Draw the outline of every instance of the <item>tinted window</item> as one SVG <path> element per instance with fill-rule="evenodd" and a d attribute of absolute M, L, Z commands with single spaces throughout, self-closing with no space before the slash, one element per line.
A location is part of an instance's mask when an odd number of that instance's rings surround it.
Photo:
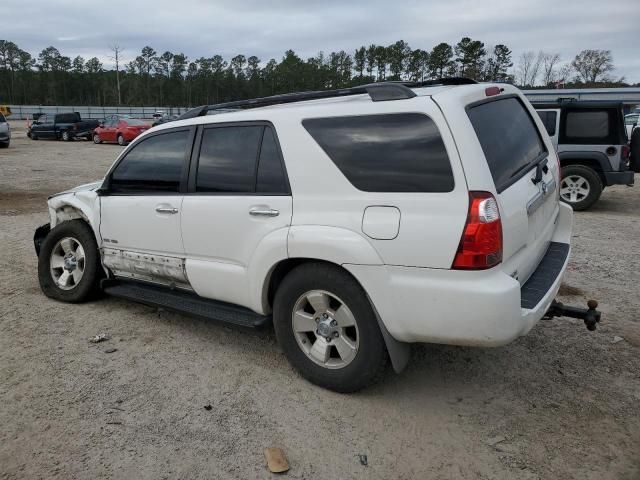
<path fill-rule="evenodd" d="M 481 104 L 468 109 L 468 114 L 482 148 L 498 192 L 503 191 L 531 166 L 547 152 L 533 120 L 524 106 L 517 98 L 507 98 Z"/>
<path fill-rule="evenodd" d="M 4 115 L 1 112 L 0 114 L 0 123 L 2 123 L 6 122 Z"/>
<path fill-rule="evenodd" d="M 283 167 L 274 133 L 272 128 L 265 128 L 259 161 L 257 177 L 256 192 L 260 193 L 281 194 L 288 194 L 288 188 Z"/>
<path fill-rule="evenodd" d="M 133 126 L 143 126 L 147 124 L 143 121 L 136 119 L 124 118 L 123 120 L 125 123 L 126 124 Z"/>
<path fill-rule="evenodd" d="M 565 132 L 567 137 L 578 138 L 592 137 L 599 138 L 607 137 L 609 133 L 609 115 L 607 111 L 586 111 L 567 111 Z"/>
<path fill-rule="evenodd" d="M 205 129 L 203 133 L 196 179 L 196 190 L 202 192 L 228 192 L 239 193 L 254 192 L 255 182 L 255 171 L 259 145 L 264 126 L 248 126 L 246 127 L 222 127 Z"/>
<path fill-rule="evenodd" d="M 55 122 L 58 123 L 75 123 L 80 121 L 80 117 L 79 114 L 75 113 L 67 113 L 63 114 L 57 114 L 55 117 Z"/>
<path fill-rule="evenodd" d="M 357 188 L 364 191 L 379 192 L 447 192 L 452 190 L 454 186 L 453 174 L 443 141 L 434 122 L 426 115 L 415 113 L 375 115 L 308 119 L 303 121 L 303 125 L 350 182 Z"/>
<path fill-rule="evenodd" d="M 557 112 L 553 111 L 539 111 L 537 112 L 541 119 L 544 125 L 547 132 L 550 136 L 554 136 L 556 132 L 556 128 Z"/>
<path fill-rule="evenodd" d="M 143 140 L 132 148 L 114 170 L 111 181 L 112 190 L 118 192 L 178 192 L 185 156 L 189 131 L 185 130 L 156 135 Z"/>

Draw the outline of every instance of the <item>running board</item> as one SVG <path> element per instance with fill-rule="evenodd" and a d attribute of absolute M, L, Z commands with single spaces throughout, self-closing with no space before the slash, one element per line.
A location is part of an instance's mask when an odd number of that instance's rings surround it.
<path fill-rule="evenodd" d="M 101 283 L 101 288 L 106 294 L 130 300 L 147 305 L 159 307 L 197 317 L 216 320 L 242 327 L 255 328 L 263 327 L 271 322 L 271 316 L 260 315 L 246 308 L 231 304 L 203 298 L 192 293 L 160 286 L 137 282 L 109 279 L 103 279 Z"/>

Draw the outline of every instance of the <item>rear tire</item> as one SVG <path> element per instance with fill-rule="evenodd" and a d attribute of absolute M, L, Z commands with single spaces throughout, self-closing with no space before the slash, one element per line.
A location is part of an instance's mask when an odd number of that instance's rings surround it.
<path fill-rule="evenodd" d="M 572 206 L 573 210 L 578 211 L 588 210 L 599 198 L 603 189 L 603 184 L 601 179 L 596 171 L 589 167 L 581 165 L 569 165 L 562 168 L 562 179 L 560 183 L 560 198 L 563 202 Z"/>
<path fill-rule="evenodd" d="M 1 143 L 0 144 L 0 148 L 9 148 L 10 144 L 10 141 L 5 142 Z"/>
<path fill-rule="evenodd" d="M 35 141 L 38 140 L 38 136 L 33 132 L 32 131 L 29 135 L 32 141 L 33 140 Z"/>
<path fill-rule="evenodd" d="M 38 260 L 38 277 L 41 289 L 47 297 L 64 302 L 77 303 L 85 301 L 96 293 L 99 281 L 102 276 L 98 247 L 92 230 L 88 224 L 82 220 L 73 220 L 61 223 L 50 231 L 42 243 Z"/>
<path fill-rule="evenodd" d="M 121 146 L 125 146 L 126 144 L 126 142 L 122 134 L 118 134 L 117 139 L 117 143 Z"/>
<path fill-rule="evenodd" d="M 102 139 L 101 141 L 99 134 L 94 134 L 93 137 L 93 142 L 96 144 L 100 144 L 102 143 Z"/>
<path fill-rule="evenodd" d="M 61 138 L 62 140 L 67 142 L 71 140 L 72 137 L 68 131 L 63 131 L 61 135 Z"/>
<path fill-rule="evenodd" d="M 362 287 L 345 271 L 337 266 L 320 263 L 308 263 L 295 268 L 283 280 L 277 290 L 274 301 L 273 316 L 276 335 L 279 343 L 291 364 L 309 381 L 325 388 L 344 393 L 357 391 L 377 381 L 384 372 L 388 359 L 388 353 L 374 311 Z"/>

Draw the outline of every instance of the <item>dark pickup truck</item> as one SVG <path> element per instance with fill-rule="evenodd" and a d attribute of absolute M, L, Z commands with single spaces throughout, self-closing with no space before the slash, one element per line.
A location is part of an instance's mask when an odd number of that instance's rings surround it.
<path fill-rule="evenodd" d="M 100 124 L 99 120 L 95 119 L 82 120 L 80 114 L 76 112 L 70 113 L 45 114 L 38 117 L 29 127 L 27 134 L 32 140 L 45 139 L 61 139 L 67 141 L 71 140 L 75 138 L 83 137 L 87 139 L 91 139 L 93 130 Z"/>

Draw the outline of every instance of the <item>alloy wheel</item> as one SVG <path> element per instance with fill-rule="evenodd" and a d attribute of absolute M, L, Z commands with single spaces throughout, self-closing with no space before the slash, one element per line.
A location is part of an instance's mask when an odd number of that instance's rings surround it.
<path fill-rule="evenodd" d="M 355 317 L 346 304 L 338 296 L 323 290 L 312 290 L 300 296 L 294 306 L 292 314 L 292 328 L 299 347 L 313 362 L 325 368 L 334 369 L 344 368 L 353 361 L 358 351 L 360 338 Z"/>
<path fill-rule="evenodd" d="M 84 249 L 78 240 L 72 237 L 64 237 L 56 243 L 52 251 L 50 259 L 50 272 L 53 280 L 57 287 L 63 290 L 71 290 L 79 284 L 83 276 L 85 269 L 85 254 Z"/>
<path fill-rule="evenodd" d="M 571 175 L 562 179 L 560 194 L 561 198 L 566 202 L 571 203 L 576 203 L 585 199 L 589 194 L 591 189 L 588 180 L 580 175 Z"/>

